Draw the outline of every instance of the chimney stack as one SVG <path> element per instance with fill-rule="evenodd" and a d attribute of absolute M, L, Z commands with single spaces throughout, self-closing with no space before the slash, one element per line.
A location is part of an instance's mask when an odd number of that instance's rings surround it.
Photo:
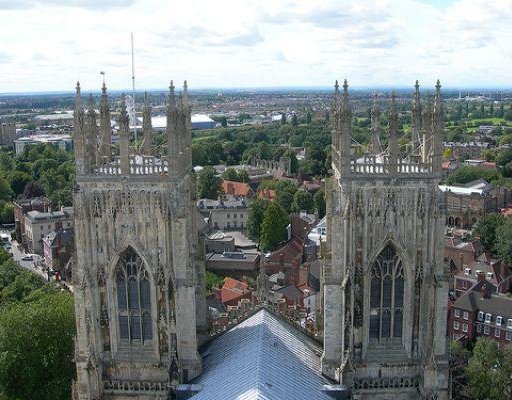
<path fill-rule="evenodd" d="M 481 297 L 481 299 L 486 299 L 488 298 L 487 289 L 487 285 L 485 284 L 484 283 L 481 287 L 480 291 Z"/>

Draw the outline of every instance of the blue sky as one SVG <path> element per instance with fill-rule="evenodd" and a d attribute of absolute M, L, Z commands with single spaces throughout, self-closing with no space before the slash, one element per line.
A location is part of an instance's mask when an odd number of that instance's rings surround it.
<path fill-rule="evenodd" d="M 101 82 L 100 71 L 105 71 L 108 86 L 116 90 L 131 87 L 130 32 L 135 31 L 137 89 L 165 88 L 171 78 L 176 81 L 189 80 L 191 88 L 228 87 L 329 86 L 336 79 L 348 78 L 352 86 L 410 86 L 417 78 L 424 86 L 432 86 L 438 77 L 446 87 L 512 87 L 512 0 L 357 0 L 261 0 L 257 1 L 231 0 L 0 0 L 0 42 L 0 92 L 71 90 L 79 79 L 85 90 L 99 89 Z"/>

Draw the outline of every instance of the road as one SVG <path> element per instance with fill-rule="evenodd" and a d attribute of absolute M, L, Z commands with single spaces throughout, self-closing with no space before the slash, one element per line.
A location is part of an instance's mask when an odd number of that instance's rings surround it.
<path fill-rule="evenodd" d="M 28 270 L 41 276 L 46 280 L 48 280 L 48 276 L 47 273 L 43 272 L 44 262 L 43 257 L 36 254 L 32 254 L 35 261 L 23 261 L 22 258 L 28 254 L 19 249 L 17 241 L 12 240 L 8 240 L 11 245 L 11 249 L 9 251 L 12 255 L 14 260 L 22 267 Z M 60 281 L 67 287 L 72 291 L 72 286 L 67 282 Z M 10 231 L 0 230 L 0 233 L 8 233 L 10 237 Z"/>

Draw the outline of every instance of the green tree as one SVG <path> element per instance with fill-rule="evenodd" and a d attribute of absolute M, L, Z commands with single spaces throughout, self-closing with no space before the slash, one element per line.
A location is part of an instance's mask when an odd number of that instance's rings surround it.
<path fill-rule="evenodd" d="M 45 282 L 43 278 L 33 273 L 32 273 L 25 270 L 18 274 L 10 284 L 2 289 L 0 293 L 1 304 L 5 304 L 11 302 L 18 302 L 23 300 L 34 291 L 44 286 Z"/>
<path fill-rule="evenodd" d="M 14 222 L 14 209 L 13 204 L 9 201 L 2 201 L 4 200 L 0 201 L 0 223 L 3 224 L 10 224 Z"/>
<path fill-rule="evenodd" d="M 0 201 L 10 201 L 12 197 L 13 193 L 7 180 L 1 175 L 0 176 Z"/>
<path fill-rule="evenodd" d="M 299 164 L 295 154 L 291 149 L 288 149 L 284 154 L 284 156 L 289 158 L 290 160 L 290 172 L 293 174 L 297 173 L 299 168 Z"/>
<path fill-rule="evenodd" d="M 320 190 L 315 193 L 314 198 L 315 207 L 318 213 L 319 218 L 321 219 L 325 216 L 326 212 L 326 207 L 325 194 L 323 190 Z"/>
<path fill-rule="evenodd" d="M 32 179 L 31 175 L 22 171 L 17 170 L 12 172 L 11 176 L 10 174 L 11 187 L 15 197 L 23 193 L 25 187 Z"/>
<path fill-rule="evenodd" d="M 464 184 L 480 178 L 482 178 L 492 183 L 500 181 L 502 178 L 499 173 L 500 172 L 485 169 L 483 168 L 464 165 L 459 168 L 453 173 L 449 175 L 446 179 L 446 183 L 449 185 L 460 184 Z"/>
<path fill-rule="evenodd" d="M 221 179 L 218 177 L 214 168 L 210 166 L 206 166 L 199 172 L 197 180 L 197 194 L 198 198 L 217 199 L 220 189 Z"/>
<path fill-rule="evenodd" d="M 208 294 L 211 293 L 213 287 L 215 287 L 220 288 L 223 284 L 225 279 L 211 271 L 206 271 L 206 289 Z"/>
<path fill-rule="evenodd" d="M 289 218 L 287 213 L 278 203 L 274 201 L 267 208 L 264 213 L 263 221 L 261 227 L 261 249 L 265 251 L 271 251 L 276 249 L 286 238 L 287 233 L 286 229 L 289 222 Z"/>
<path fill-rule="evenodd" d="M 288 122 L 287 121 L 286 114 L 283 113 L 281 116 L 281 124 L 284 125 Z"/>
<path fill-rule="evenodd" d="M 512 103 L 504 115 L 504 118 L 508 121 L 512 121 Z"/>
<path fill-rule="evenodd" d="M 8 398 L 19 400 L 66 400 L 71 398 L 71 382 L 75 375 L 75 368 L 73 362 L 75 323 L 73 299 L 69 292 L 47 294 L 37 301 L 26 303 L 16 303 L 1 310 L 0 315 L 0 392 Z"/>
<path fill-rule="evenodd" d="M 493 162 L 494 162 L 497 156 L 497 150 L 495 149 L 487 149 L 482 152 L 483 157 L 486 161 Z"/>
<path fill-rule="evenodd" d="M 496 157 L 496 164 L 502 167 L 512 161 L 512 149 L 507 149 L 505 150 L 500 152 Z"/>
<path fill-rule="evenodd" d="M 307 191 L 299 190 L 294 194 L 291 210 L 295 212 L 299 212 L 304 210 L 309 213 L 314 212 L 315 205 L 313 195 Z"/>
<path fill-rule="evenodd" d="M 241 169 L 238 173 L 238 180 L 241 182 L 247 183 L 250 181 L 250 177 L 248 171 L 245 169 Z"/>
<path fill-rule="evenodd" d="M 43 187 L 37 182 L 31 181 L 25 186 L 22 197 L 27 198 L 27 199 L 41 196 L 45 195 L 45 192 Z"/>
<path fill-rule="evenodd" d="M 235 169 L 231 168 L 225 168 L 227 169 L 223 172 L 222 177 L 224 180 L 235 181 L 239 181 L 239 175 Z"/>
<path fill-rule="evenodd" d="M 286 212 L 290 213 L 292 210 L 292 205 L 294 198 L 295 193 L 296 193 L 298 188 L 292 181 L 288 180 L 279 180 L 276 185 L 276 195 L 275 200 Z"/>
<path fill-rule="evenodd" d="M 247 227 L 248 235 L 251 240 L 258 241 L 260 240 L 261 225 L 263 221 L 265 211 L 269 205 L 269 201 L 259 198 L 255 198 L 250 204 L 249 212 L 248 217 L 248 223 Z"/>
<path fill-rule="evenodd" d="M 500 226 L 496 228 L 496 234 L 494 250 L 504 262 L 508 265 L 512 265 L 512 218 L 507 218 Z"/>
<path fill-rule="evenodd" d="M 487 339 L 479 338 L 476 343 L 472 355 L 469 360 L 466 370 L 466 374 L 468 379 L 468 393 L 471 399 L 478 400 L 508 400 L 512 393 L 512 350 L 508 348 L 500 351 L 497 342 Z"/>
<path fill-rule="evenodd" d="M 207 164 L 207 158 L 206 151 L 204 147 L 201 143 L 193 143 L 192 146 L 192 161 L 194 166 L 202 166 Z"/>
<path fill-rule="evenodd" d="M 298 118 L 296 114 L 293 114 L 291 120 L 291 125 L 294 127 L 298 125 Z"/>
<path fill-rule="evenodd" d="M 224 129 L 225 128 L 228 126 L 226 117 L 222 117 L 221 120 L 221 125 Z"/>
<path fill-rule="evenodd" d="M 473 235 L 480 238 L 482 245 L 488 250 L 495 252 L 496 239 L 496 235 L 497 229 L 501 227 L 505 220 L 503 216 L 496 214 L 490 214 L 484 216 L 481 218 L 473 232 Z"/>

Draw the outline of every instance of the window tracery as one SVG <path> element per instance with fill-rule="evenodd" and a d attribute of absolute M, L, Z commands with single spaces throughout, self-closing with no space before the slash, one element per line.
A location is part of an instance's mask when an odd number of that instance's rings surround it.
<path fill-rule="evenodd" d="M 373 341 L 380 341 L 384 339 L 398 338 L 402 338 L 403 320 L 403 313 L 405 282 L 405 278 L 402 263 L 394 248 L 390 245 L 387 245 L 377 258 L 371 268 L 370 287 L 370 339 Z"/>
<path fill-rule="evenodd" d="M 148 275 L 142 260 L 132 248 L 128 248 L 123 254 L 118 265 L 116 272 L 116 280 L 119 332 L 121 341 L 133 343 L 144 343 L 153 339 L 153 332 L 151 310 L 151 288 Z"/>

